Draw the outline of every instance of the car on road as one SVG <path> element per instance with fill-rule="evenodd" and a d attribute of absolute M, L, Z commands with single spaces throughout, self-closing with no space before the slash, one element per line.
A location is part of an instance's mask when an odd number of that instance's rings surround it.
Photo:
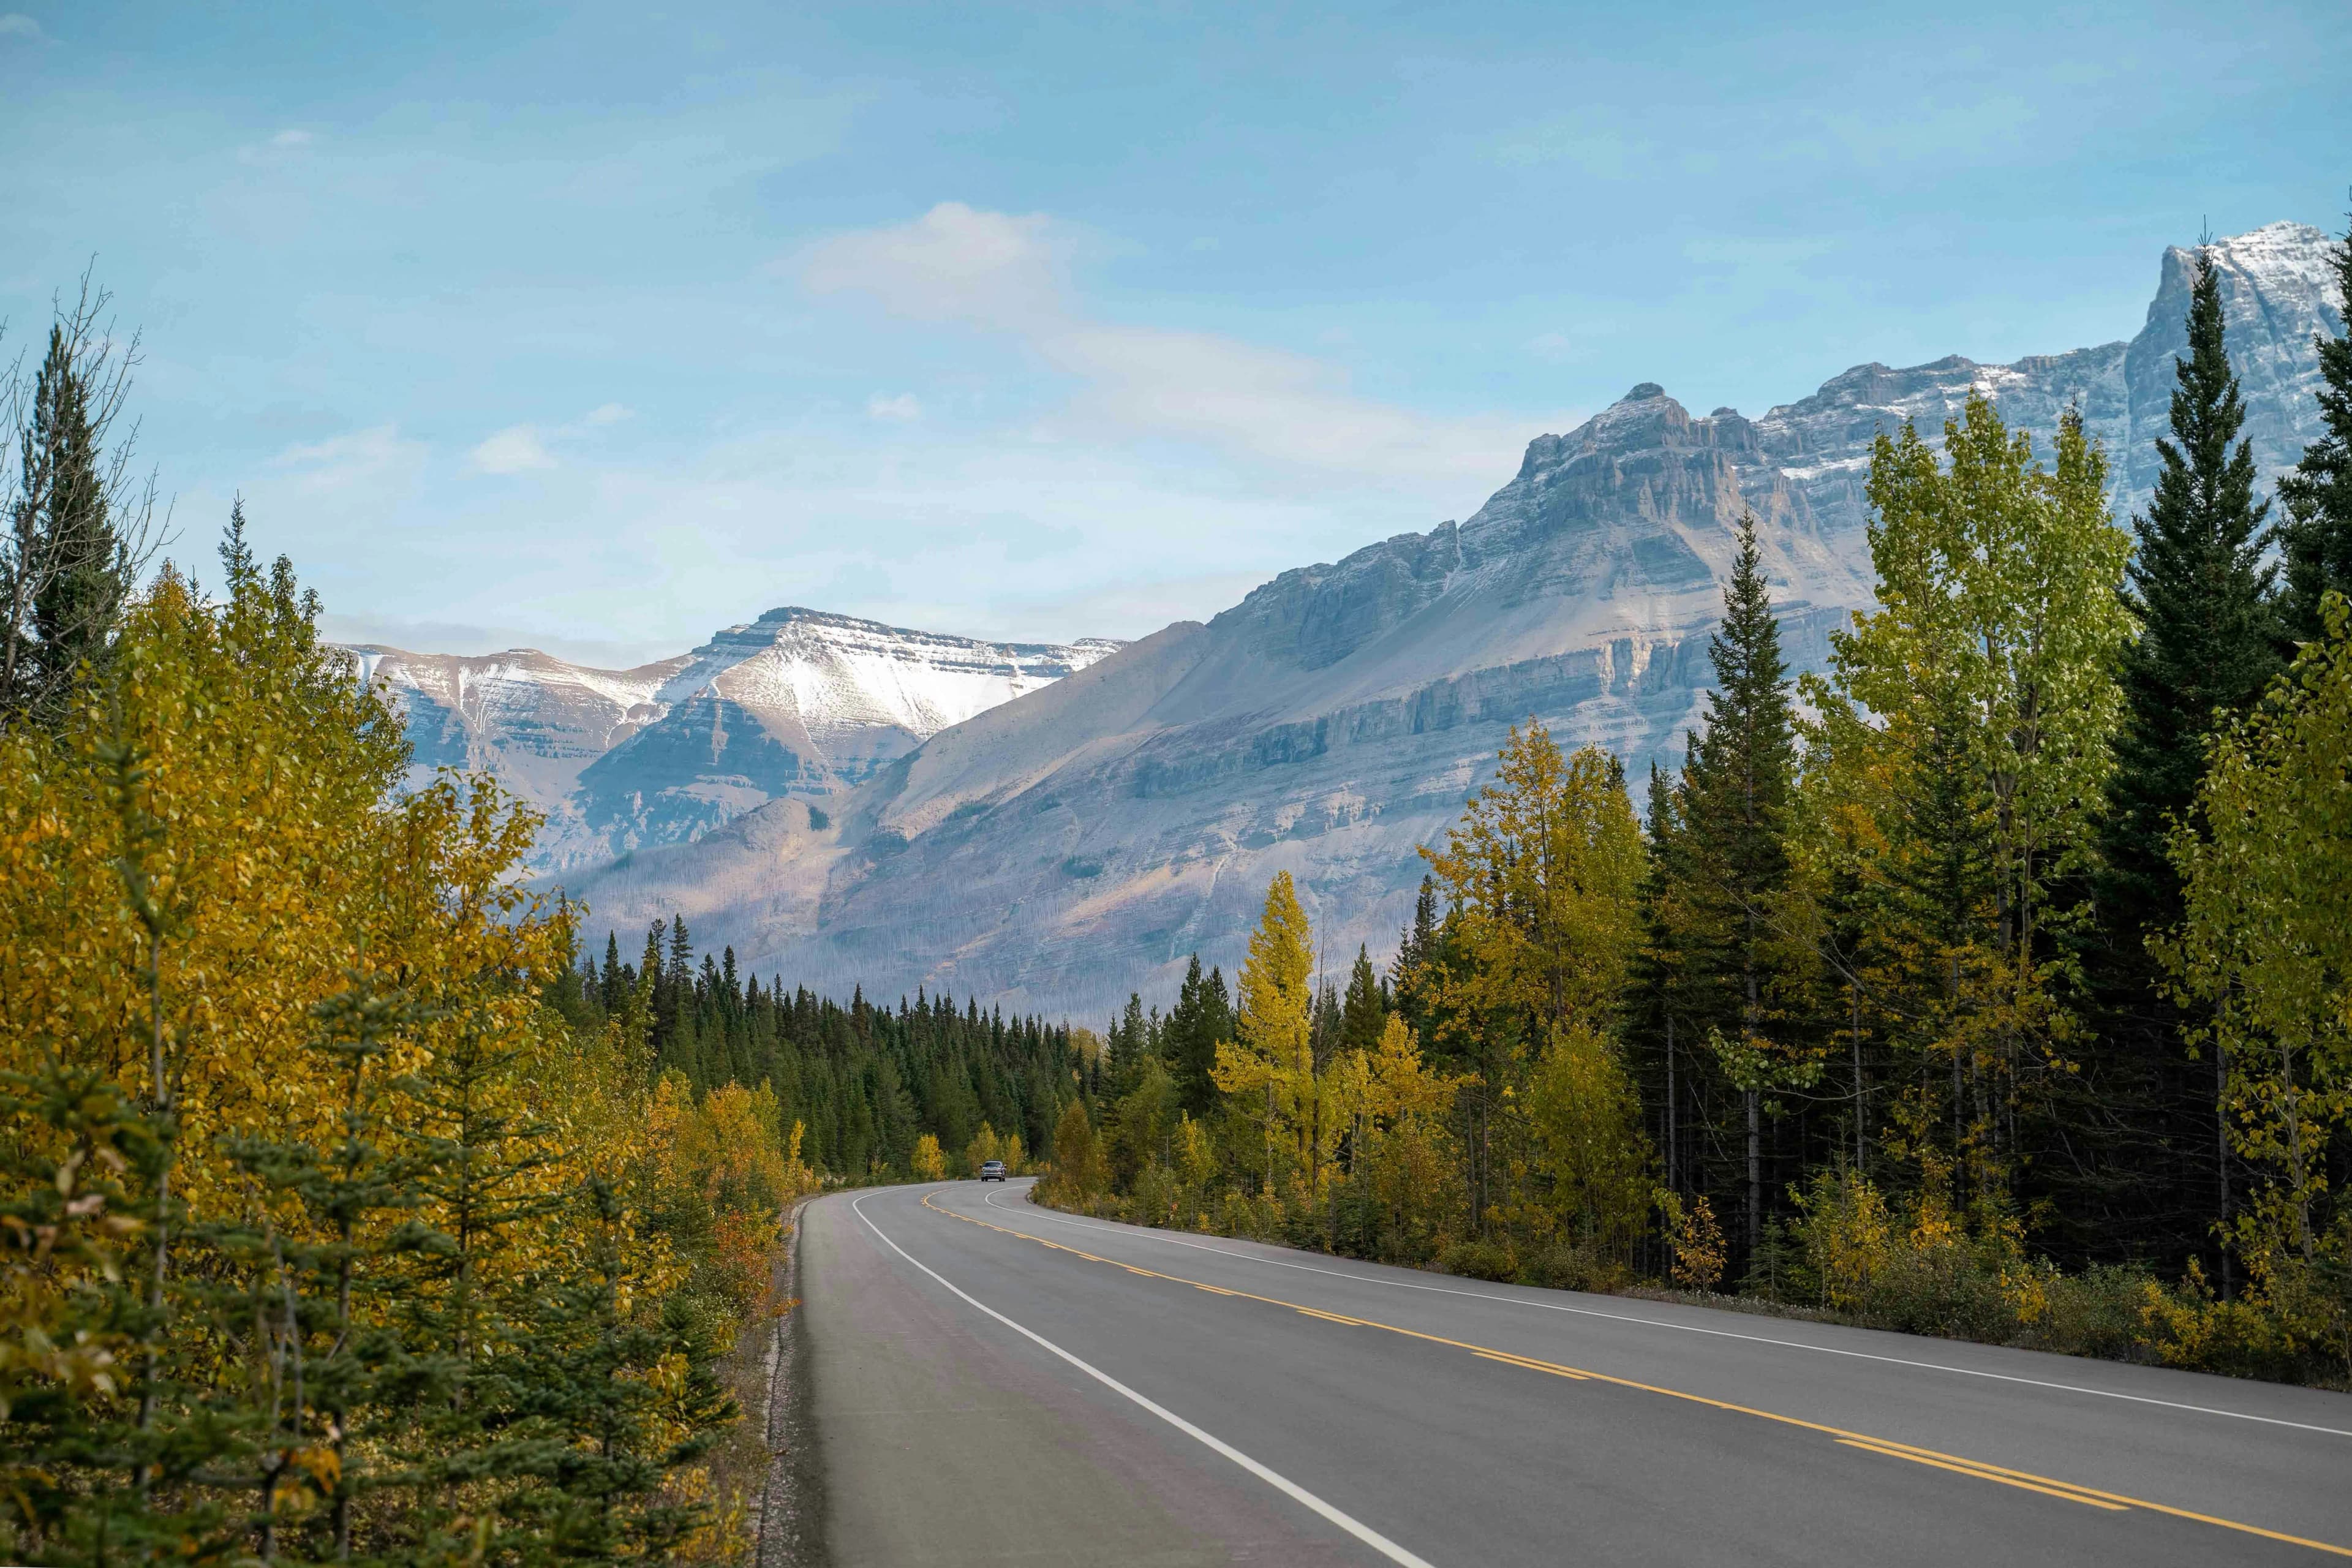
<path fill-rule="evenodd" d="M 979 1178 L 982 1182 L 995 1181 L 1001 1182 L 1007 1180 L 1007 1172 L 1003 1162 L 1000 1160 L 988 1160 L 981 1165 Z"/>

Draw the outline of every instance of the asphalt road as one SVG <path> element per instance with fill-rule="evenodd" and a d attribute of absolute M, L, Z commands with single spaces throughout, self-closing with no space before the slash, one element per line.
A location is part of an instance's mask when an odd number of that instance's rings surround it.
<path fill-rule="evenodd" d="M 2352 1398 L 2321 1392 L 1656 1303 L 1496 1286 L 1245 1243 L 1076 1219 L 1027 1204 L 1024 1186 L 961 1183 L 826 1196 L 803 1213 L 802 1287 L 833 1561 L 842 1568 L 957 1564 L 1969 1563 L 2287 1563 L 2352 1558 Z"/>

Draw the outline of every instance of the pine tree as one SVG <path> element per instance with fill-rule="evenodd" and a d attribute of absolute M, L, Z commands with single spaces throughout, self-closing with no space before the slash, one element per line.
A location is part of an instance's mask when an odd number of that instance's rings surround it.
<path fill-rule="evenodd" d="M 2323 382 L 2318 397 L 2327 433 L 2308 447 L 2295 470 L 2281 478 L 2277 489 L 2288 518 L 2277 531 L 2284 555 L 2284 578 L 2279 608 L 2287 637 L 2310 642 L 2325 635 L 2320 602 L 2327 590 L 2352 593 L 2352 321 L 2345 336 L 2317 338 L 2315 344 Z M 2352 316 L 2352 226 L 2331 258 L 2347 314 Z"/>
<path fill-rule="evenodd" d="M 1724 1062 L 1742 1099 L 1746 1236 L 1751 1252 L 1760 1242 L 1763 1220 L 1762 1100 L 1770 1081 L 1771 1026 L 1780 1013 L 1788 968 L 1775 924 L 1791 877 L 1786 837 L 1795 759 L 1790 689 L 1751 515 L 1743 516 L 1733 574 L 1725 591 L 1723 622 L 1709 642 L 1717 681 L 1709 694 L 1706 732 L 1693 741 L 1680 792 L 1692 873 L 1686 899 L 1697 912 L 1698 950 L 1695 955 L 1712 988 L 1717 1037 L 1738 1037 Z"/>
<path fill-rule="evenodd" d="M 2170 413 L 2172 438 L 2157 443 L 2163 468 L 2147 513 L 2133 520 L 2138 541 L 2125 594 L 2142 627 L 2125 649 L 2119 670 L 2126 707 L 2116 738 L 2097 890 L 2102 923 L 2094 970 L 2106 1016 L 2103 1035 L 2123 1049 L 2093 1053 L 2088 1076 L 2130 1143 L 2113 1156 L 2133 1167 L 2140 1203 L 2184 1205 L 2183 1175 L 2150 1182 L 2168 1134 L 2194 1147 L 2195 1125 L 2175 1125 L 2181 1110 L 2200 1097 L 2183 1080 L 2188 1021 L 2166 997 L 2147 938 L 2178 926 L 2184 910 L 2181 881 L 2166 843 L 2175 825 L 2191 825 L 2210 734 L 2252 708 L 2279 667 L 2266 599 L 2273 572 L 2262 563 L 2264 503 L 2254 499 L 2257 475 L 2249 442 L 2239 439 L 2245 411 L 2226 353 L 2219 277 L 2210 250 L 2200 252 L 2188 319 L 2189 356 L 2178 362 Z M 2064 1205 L 2088 1223 L 2087 1204 Z M 2207 1160 L 2207 1191 L 2218 1177 Z"/>

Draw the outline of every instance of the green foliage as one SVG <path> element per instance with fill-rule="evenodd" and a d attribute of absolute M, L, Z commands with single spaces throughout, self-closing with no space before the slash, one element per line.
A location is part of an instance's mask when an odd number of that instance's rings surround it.
<path fill-rule="evenodd" d="M 2259 1299 L 2274 1306 L 2285 1352 L 2328 1359 L 2352 1376 L 2352 1207 L 2340 1197 L 2346 1161 L 2342 1136 L 2352 1119 L 2352 791 L 2347 787 L 2352 741 L 2352 608 L 2333 594 L 2323 604 L 2327 637 L 2306 647 L 2269 704 L 2218 744 L 2198 801 L 2205 831 L 2177 829 L 2171 846 L 2185 881 L 2186 923 L 2165 950 L 2181 994 L 2210 1022 L 2198 1035 L 2228 1066 L 2221 1103 L 2231 1145 L 2254 1179 L 2229 1240 L 2251 1270 Z"/>
<path fill-rule="evenodd" d="M 2125 590 L 2139 631 L 2124 647 L 2119 678 L 2125 701 L 2094 884 L 2100 928 L 2084 938 L 2098 1035 L 2074 1052 L 2083 1068 L 2074 1158 L 2053 1168 L 2053 1202 L 2087 1246 L 2115 1257 L 2123 1249 L 2174 1252 L 2230 1178 L 2214 1133 L 2213 1073 L 2192 1062 L 2185 1041 L 2193 1023 L 2165 994 L 2148 938 L 2174 931 L 2182 917 L 2181 880 L 2165 849 L 2174 827 L 2197 824 L 2196 797 L 2211 736 L 2247 713 L 2278 668 L 2262 524 L 2269 503 L 2255 500 L 2257 475 L 2249 443 L 2239 439 L 2244 411 L 2227 356 L 2218 276 L 2210 255 L 2201 253 L 2187 324 L 2190 354 L 2177 363 L 2170 439 L 2157 443 L 2162 468 L 2147 514 L 2134 520 L 2138 543 Z M 2228 1274 L 2232 1265 L 2225 1250 L 2206 1255 Z"/>
<path fill-rule="evenodd" d="M 641 1029 L 659 1069 L 676 1073 L 689 1095 L 731 1085 L 769 1089 L 778 1128 L 803 1127 L 800 1158 L 815 1169 L 850 1179 L 908 1172 L 917 1140 L 929 1132 L 943 1151 L 965 1149 L 983 1123 L 1036 1151 L 1045 1148 L 1064 1101 L 1079 1089 L 1072 1072 L 1080 1067 L 1071 1028 L 1034 1016 L 1011 1018 L 941 994 L 902 999 L 895 1009 L 874 1005 L 858 991 L 846 1005 L 740 972 L 732 949 L 698 959 L 690 928 L 677 916 L 650 931 L 636 964 L 622 963 L 617 933 L 608 933 L 604 959 L 565 971 L 547 989 L 551 1004 L 578 1018 L 583 1028 Z"/>
<path fill-rule="evenodd" d="M 2284 582 L 2279 608 L 2286 637 L 2314 641 L 2326 632 L 2322 603 L 2326 593 L 2352 594 L 2352 331 L 2343 337 L 2320 337 L 2315 344 L 2323 383 L 2317 398 L 2325 434 L 2308 447 L 2295 470 L 2281 479 L 2278 494 L 2287 516 L 2278 531 L 2284 561 Z M 2339 298 L 2352 302 L 2352 229 L 2330 258 L 2338 280 Z"/>
<path fill-rule="evenodd" d="M 41 363 L 29 390 L 11 379 L 5 400 L 13 415 L 23 399 L 16 471 L 0 489 L 6 535 L 0 546 L 0 715 L 54 723 L 62 719 L 75 681 L 105 661 L 140 566 L 147 500 L 133 498 L 125 488 L 128 447 L 109 455 L 104 445 L 124 394 L 137 343 L 119 352 L 101 316 L 107 298 L 91 298 L 86 288 L 78 306 L 53 323 Z"/>

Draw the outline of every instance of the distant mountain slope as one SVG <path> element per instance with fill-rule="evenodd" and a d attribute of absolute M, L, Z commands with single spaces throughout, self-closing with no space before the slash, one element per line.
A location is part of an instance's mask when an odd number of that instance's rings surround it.
<path fill-rule="evenodd" d="M 481 657 L 423 655 L 378 647 L 352 647 L 364 678 L 382 681 L 404 711 L 420 771 L 444 764 L 490 771 L 551 816 L 535 858 L 545 870 L 607 859 L 642 846 L 685 842 L 743 811 L 786 795 L 826 798 L 862 781 L 938 731 L 1084 668 L 1120 646 L 1100 638 L 1072 644 L 1003 644 L 913 630 L 794 606 L 722 631 L 694 652 L 624 672 L 582 668 L 530 649 Z"/>
<path fill-rule="evenodd" d="M 1728 408 L 1698 419 L 1647 383 L 1573 432 L 1531 441 L 1519 471 L 1470 520 L 1370 544 L 1338 563 L 1286 572 L 1205 625 L 1181 622 L 1055 685 L 942 731 L 836 801 L 828 827 L 778 804 L 745 814 L 696 842 L 569 879 L 606 921 L 625 930 L 682 909 L 707 946 L 728 942 L 753 970 L 845 993 L 853 983 L 887 996 L 924 984 L 1030 1009 L 1106 1014 L 1132 988 L 1167 993 L 1189 952 L 1234 966 L 1272 872 L 1292 871 L 1337 973 L 1359 942 L 1391 948 L 1423 869 L 1415 847 L 1443 837 L 1512 723 L 1539 717 L 1567 743 L 1599 742 L 1624 757 L 1637 789 L 1648 764 L 1673 765 L 1703 710 L 1708 642 L 1741 511 L 1757 514 L 1791 662 L 1820 668 L 1829 634 L 1872 595 L 1864 488 L 1872 437 L 1907 420 L 1934 440 L 1973 388 L 2046 446 L 2063 408 L 2076 406 L 2113 456 L 2119 510 L 2145 500 L 2168 407 L 2191 257 L 2168 251 L 2147 326 L 2134 341 L 1991 366 L 1956 357 L 1909 369 L 1857 366 L 1807 398 L 1749 419 Z M 2343 302 L 2326 292 L 2319 230 L 2281 224 L 2221 243 L 2224 303 L 2246 386 L 2257 459 L 2269 473 L 2293 461 L 2311 427 L 2312 331 L 2341 330 Z"/>

